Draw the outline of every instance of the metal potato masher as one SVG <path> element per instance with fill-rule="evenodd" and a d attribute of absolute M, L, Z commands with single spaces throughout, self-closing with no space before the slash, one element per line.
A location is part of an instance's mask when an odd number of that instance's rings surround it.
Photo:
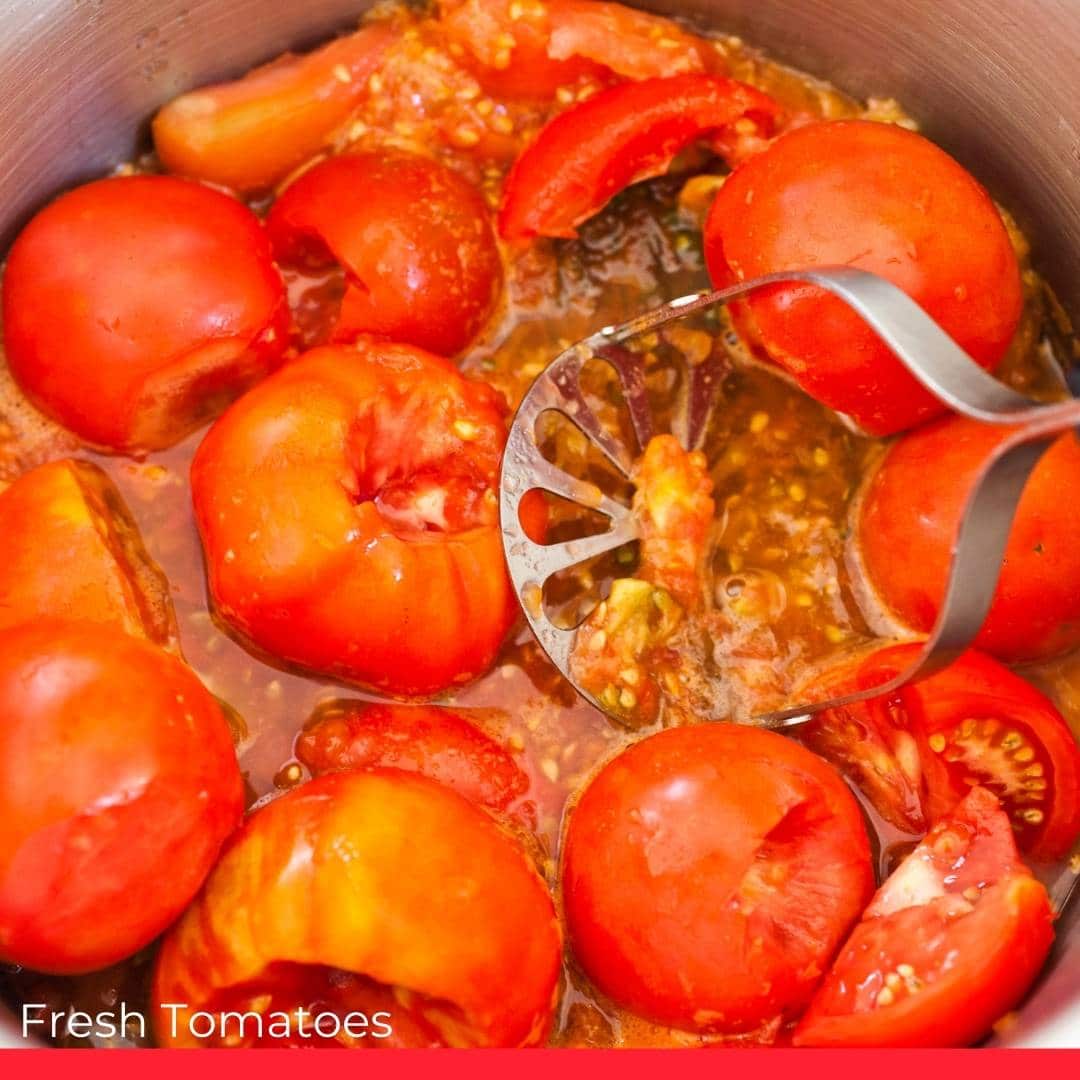
<path fill-rule="evenodd" d="M 503 543 L 512 582 L 534 634 L 553 663 L 586 699 L 603 711 L 603 705 L 574 681 L 569 664 L 576 631 L 553 623 L 542 600 L 545 583 L 555 575 L 637 539 L 638 523 L 627 506 L 549 461 L 541 451 L 537 421 L 551 411 L 568 419 L 619 474 L 629 481 L 634 457 L 626 445 L 606 429 L 581 388 L 582 368 L 593 359 L 606 362 L 616 373 L 638 449 L 642 451 L 654 432 L 643 359 L 623 344 L 713 306 L 727 304 L 766 286 L 797 282 L 821 287 L 843 300 L 878 334 L 916 379 L 950 410 L 981 422 L 1010 426 L 1011 432 L 984 461 L 970 492 L 954 542 L 946 591 L 935 625 L 914 662 L 889 681 L 846 696 L 797 704 L 753 717 L 753 723 L 770 728 L 793 728 L 819 711 L 894 692 L 910 680 L 930 674 L 952 662 L 974 639 L 989 611 L 1016 508 L 1028 477 L 1055 435 L 1080 425 L 1080 399 L 1038 404 L 1001 383 L 975 363 L 927 313 L 902 290 L 877 275 L 847 266 L 785 272 L 751 280 L 726 289 L 685 295 L 617 326 L 608 326 L 565 350 L 538 376 L 520 404 L 508 436 L 501 473 L 500 512 Z M 518 511 L 523 496 L 538 488 L 607 517 L 608 531 L 551 544 L 536 543 L 524 531 Z M 686 450 L 697 447 L 704 434 L 721 369 L 709 362 L 685 366 L 686 387 L 676 431 Z"/>

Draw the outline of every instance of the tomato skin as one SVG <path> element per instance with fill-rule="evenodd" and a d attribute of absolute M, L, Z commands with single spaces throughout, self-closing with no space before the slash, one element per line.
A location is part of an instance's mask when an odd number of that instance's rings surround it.
<path fill-rule="evenodd" d="M 796 1046 L 962 1047 L 974 1043 L 1018 1003 L 1041 969 L 1053 940 L 1052 911 L 1046 890 L 1018 860 L 1007 820 L 991 793 L 975 787 L 950 817 L 939 824 L 883 885 L 841 952 L 794 1034 Z"/>
<path fill-rule="evenodd" d="M 971 175 L 929 140 L 891 124 L 848 120 L 810 124 L 787 133 L 738 168 L 719 191 L 705 226 L 705 260 L 717 288 L 769 273 L 814 266 L 851 265 L 880 274 L 909 293 L 983 368 L 993 369 L 1002 358 L 1018 325 L 1022 304 L 1019 267 L 1004 224 L 990 197 Z M 740 308 L 742 325 L 811 397 L 853 417 L 870 434 L 885 435 L 901 431 L 945 410 L 907 371 L 876 335 L 842 300 L 812 286 L 786 285 L 758 291 Z"/>
<path fill-rule="evenodd" d="M 363 343 L 312 350 L 247 394 L 210 430 L 192 462 L 192 497 L 207 560 L 210 590 L 218 614 L 256 646 L 291 664 L 402 695 L 429 695 L 487 670 L 517 614 L 517 602 L 505 570 L 494 493 L 505 434 L 503 400 L 490 386 L 464 379 L 448 361 L 406 346 Z"/>
<path fill-rule="evenodd" d="M 499 234 L 507 241 L 522 242 L 537 236 L 573 238 L 577 226 L 600 210 L 614 195 L 630 184 L 663 173 L 676 154 L 696 139 L 747 118 L 768 129 L 778 108 L 768 96 L 748 85 L 719 76 L 685 75 L 622 84 L 601 92 L 552 119 L 515 162 L 508 177 L 499 218 Z"/>
<path fill-rule="evenodd" d="M 238 80 L 207 86 L 181 95 L 163 107 L 153 119 L 152 131 L 157 155 L 170 172 L 226 187 L 246 195 L 268 189 L 320 151 L 368 92 L 368 82 L 395 37 L 392 28 L 374 24 L 301 56 L 285 55 L 250 72 Z"/>
<path fill-rule="evenodd" d="M 168 646 L 175 641 L 176 629 L 168 583 L 143 548 L 136 526 L 114 485 L 102 470 L 87 462 L 64 459 L 33 468 L 0 493 L 0 519 L 5 524 L 0 534 L 0 630 L 44 616 L 64 617 L 76 611 L 80 620 L 104 623 Z"/>
<path fill-rule="evenodd" d="M 348 284 L 332 339 L 344 342 L 366 333 L 410 344 L 450 357 L 465 347 L 490 316 L 501 286 L 502 269 L 488 210 L 478 191 L 451 169 L 431 159 L 393 150 L 337 156 L 315 166 L 290 185 L 274 204 L 267 220 L 267 231 L 281 264 L 342 265 Z"/>
<path fill-rule="evenodd" d="M 191 182 L 160 176 L 108 178 L 73 189 L 38 212 L 11 248 L 3 279 L 4 340 L 9 366 L 20 387 L 40 409 L 85 440 L 100 447 L 122 451 L 158 449 L 178 441 L 275 366 L 287 342 L 288 311 L 283 286 L 259 221 L 246 207 L 226 195 Z"/>
<path fill-rule="evenodd" d="M 327 774 L 287 793 L 252 815 L 213 871 L 202 894 L 165 939 L 158 959 L 153 988 L 154 1002 L 186 1002 L 191 1009 L 215 1008 L 229 987 L 256 987 L 270 964 L 332 965 L 436 1002 L 424 1017 L 450 1045 L 499 1046 L 531 1045 L 543 1040 L 550 1022 L 561 961 L 561 936 L 549 891 L 519 846 L 486 815 L 462 796 L 428 778 L 390 769 Z M 181 1020 L 178 1038 L 159 1026 L 159 1042 L 165 1046 L 195 1045 Z"/>
<path fill-rule="evenodd" d="M 719 57 L 708 41 L 692 35 L 668 19 L 602 0 L 547 0 L 542 3 L 514 3 L 510 0 L 465 0 L 461 3 L 444 3 L 440 24 L 450 40 L 464 49 L 477 76 L 487 91 L 496 97 L 549 100 L 558 89 L 588 78 L 598 82 L 614 75 L 636 79 L 711 71 L 720 67 Z"/>
<path fill-rule="evenodd" d="M 974 478 L 994 448 L 1011 433 L 1009 427 L 984 424 L 961 417 L 949 417 L 907 435 L 892 446 L 870 482 L 859 515 L 858 542 L 869 580 L 886 606 L 916 631 L 929 632 L 935 621 L 947 581 L 952 545 Z M 1073 513 L 1063 494 L 1080 485 L 1080 441 L 1071 431 L 1060 436 L 1035 467 L 1019 502 L 991 609 L 975 641 L 976 646 L 1010 663 L 1062 654 L 1080 643 L 1080 549 L 1075 542 Z"/>
<path fill-rule="evenodd" d="M 472 724 L 459 712 L 443 707 L 386 705 L 362 702 L 341 702 L 319 712 L 298 737 L 295 746 L 296 757 L 316 776 L 335 771 L 373 767 L 389 767 L 425 775 L 454 789 L 470 801 L 497 812 L 525 809 L 519 805 L 531 787 L 528 776 L 507 749 Z"/>
<path fill-rule="evenodd" d="M 798 1012 L 809 999 L 817 979 L 874 889 L 868 842 L 859 808 L 836 772 L 813 755 L 773 732 L 721 723 L 669 729 L 638 742 L 604 766 L 582 794 L 570 817 L 563 848 L 563 894 L 568 930 L 578 961 L 597 985 L 621 1005 L 652 1020 L 691 1030 L 741 1032 Z"/>
<path fill-rule="evenodd" d="M 242 812 L 242 784 L 229 732 L 219 707 L 188 667 L 148 642 L 98 624 L 44 619 L 0 632 L 0 809 L 5 825 L 0 838 L 0 959 L 49 973 L 79 973 L 100 968 L 130 956 L 164 930 L 194 896 Z"/>

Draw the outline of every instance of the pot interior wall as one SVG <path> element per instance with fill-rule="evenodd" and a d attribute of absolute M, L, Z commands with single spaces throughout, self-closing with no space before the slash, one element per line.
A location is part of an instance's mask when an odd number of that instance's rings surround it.
<path fill-rule="evenodd" d="M 926 131 L 971 168 L 1018 217 L 1033 243 L 1037 263 L 1075 317 L 1080 318 L 1080 126 L 1079 4 L 1071 0 L 891 0 L 657 0 L 648 6 L 722 27 L 855 94 L 898 97 L 923 124 Z M 180 90 L 241 71 L 289 47 L 304 47 L 353 22 L 366 5 L 358 0 L 34 0 L 14 0 L 0 10 L 0 134 L 1 250 L 33 209 L 62 187 L 102 173 L 131 155 L 153 109 Z M 1057 962 L 1007 1037 L 1009 1042 L 1080 1045 L 1080 925 L 1063 928 Z"/>

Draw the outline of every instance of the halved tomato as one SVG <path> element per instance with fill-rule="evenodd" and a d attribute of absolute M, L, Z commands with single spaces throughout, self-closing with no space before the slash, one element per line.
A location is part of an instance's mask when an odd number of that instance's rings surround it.
<path fill-rule="evenodd" d="M 932 830 L 883 885 L 842 950 L 795 1032 L 794 1042 L 803 1046 L 956 1047 L 970 1044 L 989 1032 L 991 1025 L 1017 1004 L 1038 973 L 1053 941 L 1052 912 L 1046 890 L 1019 861 L 1007 817 L 990 791 L 975 787 L 958 807 Z"/>
<path fill-rule="evenodd" d="M 905 686 L 894 694 L 822 713 L 801 730 L 802 741 L 849 773 L 886 820 L 908 832 L 919 832 L 951 811 L 973 785 L 986 786 L 1001 799 L 1022 850 L 1037 859 L 1054 859 L 1067 851 L 1080 833 L 1080 752 L 1069 726 L 1048 698 L 1000 663 L 971 650 L 945 670 Z M 913 644 L 885 648 L 831 668 L 813 684 L 819 694 L 837 695 L 882 684 L 910 664 L 921 646 Z"/>
<path fill-rule="evenodd" d="M 872 892 L 873 880 L 867 836 L 858 804 L 836 772 L 812 753 L 773 732 L 733 725 L 706 724 L 666 730 L 636 743 L 605 765 L 585 790 L 570 816 L 563 849 L 564 903 L 568 929 L 578 961 L 593 981 L 619 1004 L 649 1019 L 687 1029 L 709 1032 L 744 1032 L 801 1012 L 825 968 Z"/>
<path fill-rule="evenodd" d="M 450 168 L 431 159 L 399 150 L 344 154 L 315 165 L 284 190 L 267 217 L 267 230 L 280 264 L 314 270 L 338 263 L 345 273 L 345 289 L 335 325 L 327 330 L 335 341 L 346 342 L 366 333 L 417 346 L 450 357 L 465 347 L 490 315 L 502 282 L 502 268 L 488 208 L 478 191 Z"/>
<path fill-rule="evenodd" d="M 5 524 L 0 534 L 0 629 L 45 616 L 64 617 L 76 612 L 81 620 L 109 624 L 162 645 L 175 644 L 176 626 L 167 580 L 146 552 L 135 523 L 115 486 L 102 470 L 89 462 L 66 459 L 44 464 L 24 474 L 0 495 L 0 519 Z"/>
<path fill-rule="evenodd" d="M 249 1045 L 260 1041 L 258 1025 L 250 1020 L 239 1030 L 237 1014 L 275 1011 L 342 1014 L 359 1007 L 385 1013 L 400 1045 L 503 1046 L 532 1045 L 544 1040 L 552 1015 L 562 957 L 560 927 L 548 889 L 521 847 L 486 814 L 459 794 L 429 778 L 392 769 L 327 774 L 287 793 L 251 815 L 217 865 L 200 896 L 165 938 L 157 961 L 153 991 L 155 1005 L 173 1005 L 176 1017 L 156 1007 L 158 1041 L 164 1046 Z M 187 1025 L 197 1010 L 221 1018 L 214 1039 L 199 1039 Z M 360 1045 L 394 1045 L 393 1041 L 370 1038 Z"/>
<path fill-rule="evenodd" d="M 391 767 L 428 776 L 456 790 L 471 801 L 494 811 L 516 813 L 532 823 L 536 808 L 526 800 L 530 785 L 529 778 L 511 752 L 453 709 L 433 706 L 386 705 L 359 701 L 331 702 L 317 709 L 296 740 L 295 755 L 315 776 L 334 771 L 375 767 Z"/>
<path fill-rule="evenodd" d="M 599 93 L 551 120 L 515 162 L 507 181 L 499 219 L 500 236 L 516 243 L 538 236 L 567 238 L 576 236 L 576 227 L 601 209 L 615 195 L 629 184 L 663 174 L 676 155 L 694 140 L 744 121 L 767 132 L 779 108 L 767 95 L 746 84 L 719 76 L 684 75 L 622 84 Z"/>

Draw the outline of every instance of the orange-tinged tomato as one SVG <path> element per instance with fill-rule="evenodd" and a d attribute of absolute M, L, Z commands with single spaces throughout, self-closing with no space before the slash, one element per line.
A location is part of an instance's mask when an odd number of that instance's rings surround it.
<path fill-rule="evenodd" d="M 888 608 L 916 631 L 928 632 L 936 619 L 945 588 L 958 526 L 976 475 L 996 446 L 1010 433 L 1009 427 L 988 425 L 961 417 L 951 417 L 919 429 L 893 444 L 868 486 L 858 520 L 858 542 L 870 582 Z M 1080 439 L 1072 431 L 1059 437 L 1034 468 L 1019 502 L 991 608 L 974 644 L 1006 661 L 1034 660 L 1062 653 L 1080 644 L 1080 547 L 1075 540 L 1075 518 L 1065 494 L 1080 486 Z"/>
<path fill-rule="evenodd" d="M 966 170 L 928 139 L 891 124 L 853 120 L 810 124 L 788 132 L 732 172 L 715 199 L 705 227 L 705 256 L 716 287 L 779 271 L 835 265 L 853 266 L 880 274 L 909 294 L 982 366 L 992 370 L 1003 357 L 1018 324 L 1023 300 L 1018 265 L 1005 225 L 988 194 Z M 812 286 L 786 285 L 758 291 L 737 308 L 742 328 L 815 399 L 854 418 L 868 433 L 893 434 L 944 411 L 944 407 L 914 379 L 864 321 L 840 299 Z"/>
<path fill-rule="evenodd" d="M 668 729 L 635 744 L 604 766 L 584 791 L 571 814 L 564 843 L 563 889 L 568 932 L 578 961 L 593 981 L 619 1004 L 649 1019 L 691 1030 L 734 1033 L 751 1030 L 801 1012 L 825 968 L 872 893 L 873 879 L 868 841 L 858 805 L 833 768 L 795 743 L 766 730 L 723 724 Z"/>
<path fill-rule="evenodd" d="M 823 712 L 799 731 L 802 741 L 849 773 L 889 823 L 916 834 L 951 812 L 974 784 L 988 788 L 1002 801 L 1022 850 L 1039 859 L 1055 859 L 1067 853 L 1080 833 L 1080 749 L 1066 721 L 1048 698 L 1000 663 L 972 650 L 938 673 L 905 685 L 895 694 Z M 884 684 L 912 663 L 922 646 L 911 644 L 880 649 L 834 666 L 818 677 L 815 685 L 822 696 L 835 696 Z"/>
<path fill-rule="evenodd" d="M 471 801 L 492 811 L 513 813 L 531 824 L 535 816 L 535 805 L 528 798 L 530 778 L 509 750 L 453 709 L 431 706 L 388 705 L 358 702 L 334 702 L 319 708 L 296 740 L 295 755 L 316 776 L 327 772 L 383 766 L 419 773 L 447 785 Z"/>
<path fill-rule="evenodd" d="M 325 968 L 360 976 L 394 992 L 375 996 L 391 1012 L 391 1025 L 424 1044 L 432 1041 L 453 1046 L 523 1046 L 542 1041 L 550 1024 L 561 961 L 561 936 L 549 891 L 520 847 L 487 815 L 456 792 L 428 778 L 392 769 L 327 774 L 285 794 L 250 817 L 211 875 L 202 894 L 165 939 L 156 966 L 153 1001 L 185 1003 L 175 1037 L 168 1023 L 158 1025 L 159 1042 L 166 1046 L 206 1045 L 188 1034 L 184 1019 L 194 1010 L 218 1011 L 251 1006 L 252 999 L 285 1003 L 279 974 L 285 965 L 287 990 L 309 992 L 315 978 L 323 1009 L 345 1008 L 352 988 L 347 978 L 345 999 L 329 989 Z M 313 1004 L 304 996 L 287 1002 L 291 1008 Z"/>
<path fill-rule="evenodd" d="M 883 885 L 842 950 L 794 1034 L 797 1046 L 957 1047 L 972 1044 L 1019 1002 L 1042 966 L 1053 940 L 1052 913 L 1046 890 L 1019 861 L 1007 819 L 991 793 L 977 786 L 945 821 L 940 822 Z"/>
<path fill-rule="evenodd" d="M 61 617 L 76 614 L 78 619 L 109 624 L 164 645 L 173 643 L 177 631 L 167 581 L 145 551 L 138 530 L 118 491 L 103 471 L 91 463 L 66 459 L 33 468 L 0 493 L 0 519 L 5 524 L 0 534 L 0 630 L 44 615 Z"/>
<path fill-rule="evenodd" d="M 0 820 L 0 959 L 46 972 L 77 973 L 104 967 L 131 955 L 162 933 L 195 895 L 242 812 L 242 784 L 227 724 L 217 703 L 185 665 L 149 642 L 101 624 L 43 619 L 0 632 Z"/>
<path fill-rule="evenodd" d="M 268 189 L 319 152 L 367 94 L 369 81 L 395 36 L 389 27 L 375 24 L 333 41 L 308 54 L 297 56 L 286 54 L 234 81 L 208 86 L 181 95 L 161 109 L 153 120 L 153 137 L 157 155 L 170 172 L 224 186 L 245 194 Z"/>
<path fill-rule="evenodd" d="M 431 694 L 487 670 L 518 611 L 503 561 L 494 487 L 506 433 L 502 398 L 485 384 L 464 379 L 449 362 L 413 348 L 362 341 L 358 346 L 313 349 L 245 396 L 214 426 L 198 450 L 192 468 L 192 492 L 216 611 L 237 631 L 274 657 L 319 672 L 400 694 Z"/>
<path fill-rule="evenodd" d="M 260 222 L 248 208 L 229 196 L 192 182 L 163 176 L 132 176 L 100 180 L 71 190 L 40 211 L 20 234 L 10 252 L 3 278 L 4 345 L 11 371 L 21 388 L 45 413 L 90 443 L 113 450 L 136 451 L 167 447 L 206 421 L 275 366 L 287 342 L 288 311 L 283 286 Z"/>
<path fill-rule="evenodd" d="M 345 291 L 331 336 L 343 343 L 365 333 L 414 345 L 450 357 L 465 347 L 491 314 L 502 280 L 502 268 L 488 209 L 478 191 L 447 166 L 412 153 L 386 151 L 341 155 L 314 166 L 288 187 L 273 205 L 266 227 L 280 264 L 318 270 L 336 263 L 345 271 Z"/>

